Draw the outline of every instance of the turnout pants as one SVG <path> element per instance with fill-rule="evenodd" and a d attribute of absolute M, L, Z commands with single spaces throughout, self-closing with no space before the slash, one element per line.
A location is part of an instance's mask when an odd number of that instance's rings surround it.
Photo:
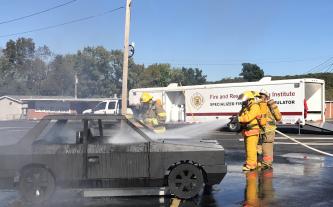
<path fill-rule="evenodd" d="M 273 161 L 273 151 L 274 145 L 275 131 L 268 131 L 270 132 L 266 132 L 263 136 L 262 150 L 263 156 L 263 163 L 269 165 L 271 165 Z"/>
<path fill-rule="evenodd" d="M 250 136 L 244 136 L 246 156 L 246 165 L 251 169 L 252 169 L 256 168 L 257 164 L 257 146 L 259 138 L 259 135 L 252 135 Z"/>

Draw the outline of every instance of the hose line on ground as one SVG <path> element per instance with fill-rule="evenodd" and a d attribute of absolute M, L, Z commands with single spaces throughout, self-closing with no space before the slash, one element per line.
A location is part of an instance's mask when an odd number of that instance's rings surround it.
<path fill-rule="evenodd" d="M 293 138 L 277 130 L 275 130 L 277 133 L 289 139 L 294 142 L 299 144 L 309 149 L 319 153 L 322 154 L 332 157 L 333 157 L 333 154 L 322 151 L 314 148 L 295 139 L 296 138 Z"/>

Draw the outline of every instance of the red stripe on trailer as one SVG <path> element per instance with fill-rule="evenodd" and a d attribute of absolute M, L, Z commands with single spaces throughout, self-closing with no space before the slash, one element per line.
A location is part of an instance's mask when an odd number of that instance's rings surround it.
<path fill-rule="evenodd" d="M 300 112 L 281 112 L 282 115 L 286 115 L 289 116 L 287 115 L 292 116 L 300 116 L 304 113 Z"/>
<path fill-rule="evenodd" d="M 229 116 L 236 115 L 239 113 L 237 112 L 209 112 L 207 113 L 186 113 L 187 116 Z"/>
<path fill-rule="evenodd" d="M 187 116 L 229 116 L 236 115 L 239 113 L 237 112 L 206 112 L 204 113 L 186 113 Z M 298 116 L 302 115 L 302 112 L 282 112 L 281 111 L 282 115 L 291 116 Z"/>

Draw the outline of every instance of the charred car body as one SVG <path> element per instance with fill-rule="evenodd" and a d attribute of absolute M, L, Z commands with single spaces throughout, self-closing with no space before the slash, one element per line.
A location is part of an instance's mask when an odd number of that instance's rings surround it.
<path fill-rule="evenodd" d="M 15 184 L 25 199 L 35 202 L 43 202 L 51 196 L 57 186 L 76 188 L 106 188 L 129 187 L 153 187 L 168 186 L 171 193 L 181 198 L 190 198 L 195 196 L 202 188 L 204 184 L 211 185 L 219 183 L 227 172 L 224 160 L 224 148 L 216 142 L 209 141 L 179 140 L 153 140 L 140 128 L 131 121 L 122 116 L 98 115 L 52 115 L 44 118 L 33 128 L 16 144 L 0 147 L 0 178 L 2 183 Z"/>

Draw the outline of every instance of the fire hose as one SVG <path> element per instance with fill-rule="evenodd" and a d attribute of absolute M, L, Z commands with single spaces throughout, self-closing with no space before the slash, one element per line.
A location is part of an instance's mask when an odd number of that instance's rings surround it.
<path fill-rule="evenodd" d="M 275 130 L 277 133 L 290 140 L 307 148 L 314 151 L 319 153 L 325 155 L 332 157 L 333 157 L 333 154 L 322 151 L 312 147 L 297 140 L 296 139 L 289 136 L 277 130 Z"/>

